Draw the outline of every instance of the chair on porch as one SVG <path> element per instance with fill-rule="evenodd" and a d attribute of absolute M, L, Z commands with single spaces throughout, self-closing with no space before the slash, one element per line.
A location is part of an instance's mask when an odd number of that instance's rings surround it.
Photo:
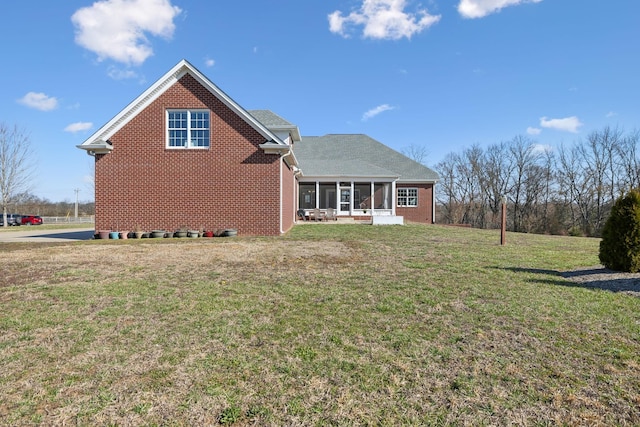
<path fill-rule="evenodd" d="M 336 213 L 334 208 L 329 207 L 326 211 L 325 218 L 327 220 L 332 220 L 337 221 L 337 218 Z"/>
<path fill-rule="evenodd" d="M 316 208 L 312 210 L 309 215 L 309 219 L 313 218 L 316 221 L 322 221 L 323 217 L 321 212 L 320 209 Z"/>
<path fill-rule="evenodd" d="M 305 210 L 303 209 L 299 209 L 297 212 L 297 218 L 303 220 L 301 221 L 305 221 L 307 220 Z"/>

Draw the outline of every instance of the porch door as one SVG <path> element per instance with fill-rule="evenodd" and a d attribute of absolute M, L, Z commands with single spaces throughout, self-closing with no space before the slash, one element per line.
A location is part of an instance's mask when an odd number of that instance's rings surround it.
<path fill-rule="evenodd" d="M 345 214 L 349 214 L 350 212 L 351 200 L 351 187 L 341 187 L 340 190 L 340 207 L 339 209 L 340 213 Z"/>

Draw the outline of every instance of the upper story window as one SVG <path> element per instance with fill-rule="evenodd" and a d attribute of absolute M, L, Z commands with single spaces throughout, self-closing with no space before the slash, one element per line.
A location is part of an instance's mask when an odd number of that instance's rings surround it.
<path fill-rule="evenodd" d="M 208 148 L 210 145 L 210 123 L 208 110 L 167 110 L 167 148 Z"/>
<path fill-rule="evenodd" d="M 418 206 L 418 188 L 397 188 L 397 206 L 414 207 Z"/>

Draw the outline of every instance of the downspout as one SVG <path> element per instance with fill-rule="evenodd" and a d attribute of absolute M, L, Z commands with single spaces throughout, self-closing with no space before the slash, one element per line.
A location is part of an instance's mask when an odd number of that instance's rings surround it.
<path fill-rule="evenodd" d="M 280 155 L 279 162 L 280 185 L 279 192 L 279 225 L 280 235 L 284 234 L 283 225 L 283 165 L 282 167 L 284 155 L 284 153 Z"/>
<path fill-rule="evenodd" d="M 432 185 L 432 224 L 435 224 L 436 222 L 436 212 L 435 199 L 436 201 L 435 194 L 435 181 Z"/>
<path fill-rule="evenodd" d="M 300 173 L 299 168 L 296 172 L 294 168 L 293 186 L 292 195 L 292 199 L 294 206 L 294 211 L 296 212 L 300 209 L 299 202 L 299 182 L 297 178 L 298 177 Z M 297 214 L 298 213 L 294 214 L 294 224 L 297 224 L 298 220 L 298 218 Z"/>

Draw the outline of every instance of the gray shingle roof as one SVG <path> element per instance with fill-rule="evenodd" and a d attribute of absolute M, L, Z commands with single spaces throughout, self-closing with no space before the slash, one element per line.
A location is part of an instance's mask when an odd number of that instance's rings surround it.
<path fill-rule="evenodd" d="M 294 127 L 296 126 L 281 117 L 269 110 L 248 110 L 249 115 L 250 114 L 265 126 L 269 128 L 274 127 Z"/>
<path fill-rule="evenodd" d="M 303 175 L 314 177 L 331 176 L 398 177 L 400 182 L 433 182 L 439 179 L 437 173 L 431 169 L 413 160 L 366 135 L 360 134 L 332 134 L 319 137 L 302 137 L 301 141 L 296 143 L 293 149 Z"/>
<path fill-rule="evenodd" d="M 293 141 L 300 141 L 300 133 L 298 127 L 269 110 L 251 110 L 247 112 L 263 125 L 273 132 L 277 133 L 281 137 L 287 138 L 283 133 L 287 133 L 292 137 Z"/>

